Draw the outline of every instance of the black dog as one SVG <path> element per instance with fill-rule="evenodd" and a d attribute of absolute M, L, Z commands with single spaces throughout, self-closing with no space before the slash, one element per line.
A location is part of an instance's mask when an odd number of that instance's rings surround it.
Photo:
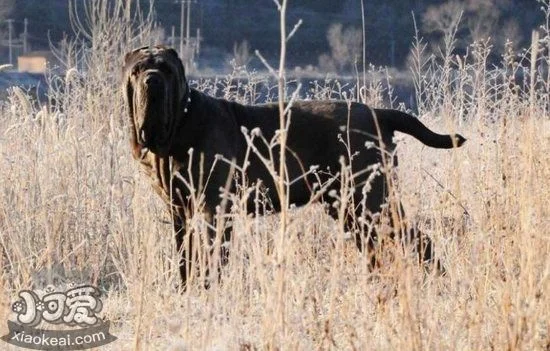
<path fill-rule="evenodd" d="M 279 110 L 276 104 L 249 106 L 214 98 L 188 87 L 182 63 L 173 49 L 158 46 L 141 48 L 126 54 L 124 70 L 124 91 L 129 112 L 131 127 L 130 134 L 134 157 L 143 164 L 151 177 L 157 191 L 171 207 L 178 249 L 190 251 L 191 237 L 185 234 L 185 221 L 190 205 L 189 198 L 192 191 L 173 170 L 186 177 L 190 159 L 189 149 L 193 148 L 195 157 L 192 163 L 191 172 L 194 185 L 200 184 L 201 171 L 197 156 L 202 154 L 202 169 L 208 173 L 219 154 L 239 165 L 243 164 L 248 146 L 241 127 L 250 131 L 258 127 L 266 140 L 271 140 L 279 128 Z M 379 213 L 388 196 L 388 179 L 383 172 L 373 173 L 372 165 L 397 160 L 383 156 L 391 154 L 395 147 L 392 140 L 395 130 L 411 135 L 427 145 L 436 148 L 453 148 L 463 144 L 466 140 L 460 135 L 442 135 L 434 133 L 412 116 L 396 110 L 372 109 L 363 104 L 338 101 L 300 101 L 292 104 L 290 126 L 288 132 L 286 165 L 289 180 L 297 180 L 290 185 L 289 203 L 299 205 L 307 204 L 312 196 L 312 184 L 328 184 L 320 201 L 327 200 L 329 190 L 340 190 L 340 183 L 333 178 L 341 169 L 340 159 L 343 155 L 350 165 L 349 154 L 355 154 L 351 162 L 351 170 L 356 176 L 353 181 L 357 190 L 354 194 L 355 207 L 349 209 L 345 224 L 348 230 L 359 233 L 354 218 Z M 212 219 L 220 202 L 220 190 L 227 182 L 230 170 L 229 163 L 217 162 L 204 189 L 204 209 L 206 217 Z M 248 158 L 247 178 L 252 182 L 262 180 L 276 212 L 281 208 L 272 175 L 253 151 Z M 372 248 L 376 239 L 375 233 L 366 242 L 361 234 L 356 234 L 356 244 L 361 249 L 365 245 Z M 421 260 L 432 260 L 431 246 L 427 238 L 419 254 Z M 191 261 L 184 258 L 179 268 L 185 285 Z M 361 207 L 363 196 L 361 189 L 367 180 L 371 186 Z M 267 148 L 258 141 L 255 145 L 265 156 Z M 250 212 L 255 210 L 254 200 L 249 199 Z M 279 149 L 274 147 L 274 160 L 278 160 Z M 307 172 L 312 167 L 317 167 L 317 172 Z M 336 219 L 336 211 L 328 211 Z M 377 147 L 365 147 L 369 142 Z"/>

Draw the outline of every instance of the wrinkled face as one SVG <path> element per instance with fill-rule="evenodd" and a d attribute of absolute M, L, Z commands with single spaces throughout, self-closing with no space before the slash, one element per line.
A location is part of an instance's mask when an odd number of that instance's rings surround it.
<path fill-rule="evenodd" d="M 126 55 L 124 67 L 124 91 L 128 110 L 130 115 L 132 130 L 132 139 L 135 148 L 141 149 L 146 148 L 160 156 L 167 156 L 176 131 L 176 123 L 178 119 L 180 105 L 186 93 L 187 86 L 183 66 L 175 51 L 171 49 L 157 46 L 158 47 L 146 47 L 134 50 Z"/>

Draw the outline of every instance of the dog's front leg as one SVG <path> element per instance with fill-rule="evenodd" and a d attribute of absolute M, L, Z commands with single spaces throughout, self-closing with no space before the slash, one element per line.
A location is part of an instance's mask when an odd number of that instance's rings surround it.
<path fill-rule="evenodd" d="M 191 232 L 186 232 L 185 219 L 175 212 L 173 215 L 173 223 L 176 242 L 176 247 L 180 256 L 179 263 L 179 268 L 182 285 L 181 283 L 181 287 L 186 290 L 189 274 L 193 266 L 193 248 L 192 244 L 193 242 Z"/>

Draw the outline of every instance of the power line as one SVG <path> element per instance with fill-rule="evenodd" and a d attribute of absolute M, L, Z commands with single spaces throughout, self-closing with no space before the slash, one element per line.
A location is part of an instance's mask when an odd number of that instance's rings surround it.
<path fill-rule="evenodd" d="M 8 41 L 1 41 L 0 45 L 8 47 L 9 64 L 13 64 L 14 59 L 13 56 L 14 52 L 13 48 L 23 48 L 23 52 L 26 53 L 28 50 L 28 20 L 25 18 L 23 22 L 24 24 L 24 29 L 22 34 L 21 34 L 19 39 L 14 39 L 14 22 L 17 22 L 13 19 L 6 19 L 8 26 Z"/>
<path fill-rule="evenodd" d="M 192 5 L 198 3 L 198 0 L 176 0 L 175 3 L 179 3 L 181 7 L 180 10 L 180 40 L 179 47 L 180 55 L 187 65 L 195 60 L 195 54 L 198 55 L 200 48 L 200 29 L 198 25 L 196 37 L 193 38 L 191 34 L 191 17 Z M 171 42 L 174 42 L 174 35 L 172 30 Z"/>

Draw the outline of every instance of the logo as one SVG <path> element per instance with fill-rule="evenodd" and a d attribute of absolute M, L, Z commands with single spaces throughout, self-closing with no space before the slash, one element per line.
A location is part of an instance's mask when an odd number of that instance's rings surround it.
<path fill-rule="evenodd" d="M 14 316 L 13 320 L 8 321 L 8 327 L 9 333 L 1 338 L 5 342 L 24 348 L 39 350 L 81 350 L 103 346 L 117 339 L 117 338 L 109 333 L 110 322 L 102 320 L 98 315 L 103 306 L 100 297 L 100 292 L 96 287 L 89 285 L 77 285 L 70 283 L 60 287 L 49 285 L 43 290 L 24 290 L 19 292 L 18 299 L 11 305 Z M 43 329 L 37 327 L 46 325 L 57 326 L 53 329 Z"/>

